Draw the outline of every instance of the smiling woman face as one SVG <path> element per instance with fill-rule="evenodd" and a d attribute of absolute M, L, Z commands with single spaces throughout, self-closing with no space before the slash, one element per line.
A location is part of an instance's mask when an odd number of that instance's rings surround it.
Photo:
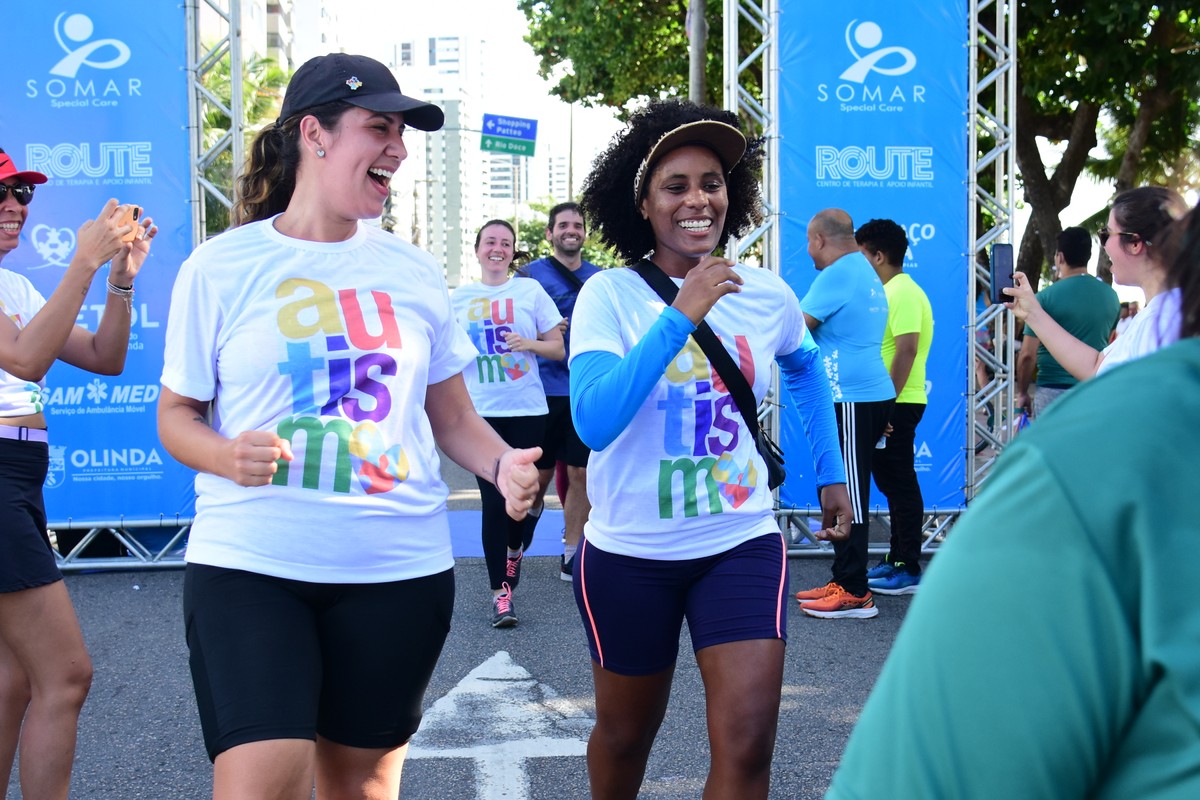
<path fill-rule="evenodd" d="M 28 214 L 28 205 L 21 205 L 17 200 L 14 192 L 6 190 L 4 199 L 0 203 L 0 259 L 18 246 L 20 233 Z M 2 181 L 6 186 L 17 187 L 22 182 L 13 177 Z"/>
<path fill-rule="evenodd" d="M 495 224 L 487 226 L 480 231 L 476 252 L 477 258 L 481 267 L 483 283 L 493 285 L 504 282 L 508 276 L 508 271 L 514 256 L 515 243 L 512 232 L 504 225 Z"/>
<path fill-rule="evenodd" d="M 334 204 L 334 209 L 350 219 L 367 219 L 380 216 L 389 193 L 390 180 L 408 154 L 403 141 L 404 123 L 402 114 L 374 112 L 354 107 L 344 112 L 333 132 L 321 131 L 317 134 L 325 154 L 319 160 L 325 168 L 321 177 L 325 182 L 322 193 Z"/>
<path fill-rule="evenodd" d="M 688 145 L 670 152 L 656 165 L 647 183 L 647 193 L 640 206 L 643 217 L 650 222 L 655 238 L 655 263 L 667 274 L 681 277 L 702 258 L 710 254 L 719 246 L 729 202 L 723 167 L 714 152 L 703 146 Z"/>

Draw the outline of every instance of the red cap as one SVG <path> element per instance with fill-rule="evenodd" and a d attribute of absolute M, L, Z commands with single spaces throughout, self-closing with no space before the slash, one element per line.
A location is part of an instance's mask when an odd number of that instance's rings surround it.
<path fill-rule="evenodd" d="M 35 171 L 18 171 L 11 157 L 0 147 L 0 181 L 15 177 L 16 179 L 25 183 L 40 185 L 46 183 L 48 179 L 46 175 Z"/>

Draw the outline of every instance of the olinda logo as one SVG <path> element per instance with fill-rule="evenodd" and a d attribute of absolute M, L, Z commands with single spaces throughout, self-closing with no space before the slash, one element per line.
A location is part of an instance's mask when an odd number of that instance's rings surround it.
<path fill-rule="evenodd" d="M 124 448 L 120 449 L 74 450 L 70 454 L 70 462 L 72 467 L 79 468 L 118 468 L 156 466 L 162 466 L 163 462 L 161 456 L 156 449 L 145 450 L 138 448 Z"/>
<path fill-rule="evenodd" d="M 127 77 L 120 81 L 112 77 L 104 77 L 103 72 L 116 70 L 128 64 L 133 54 L 129 45 L 121 39 L 96 35 L 96 24 L 87 14 L 63 12 L 55 18 L 52 36 L 63 54 L 48 70 L 50 77 L 44 81 L 26 79 L 26 98 L 48 97 L 52 108 L 117 107 L 122 98 L 141 96 L 141 78 Z M 119 7 L 114 7 L 112 14 L 114 20 L 126 20 L 126 14 L 118 13 Z M 98 79 L 88 74 L 101 72 Z"/>

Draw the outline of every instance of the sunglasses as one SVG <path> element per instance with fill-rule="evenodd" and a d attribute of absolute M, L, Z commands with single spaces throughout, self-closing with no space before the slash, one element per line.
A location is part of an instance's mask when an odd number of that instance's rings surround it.
<path fill-rule="evenodd" d="M 1105 226 L 1098 231 L 1098 236 L 1101 247 L 1105 246 L 1110 236 L 1127 237 L 1131 243 L 1136 244 L 1141 241 L 1150 244 L 1140 234 L 1128 232 L 1119 232 L 1111 231 Z"/>
<path fill-rule="evenodd" d="M 5 184 L 0 184 L 0 203 L 5 200 L 10 191 L 18 204 L 24 206 L 29 204 L 34 194 L 35 186 L 31 184 L 17 184 L 13 185 Z"/>

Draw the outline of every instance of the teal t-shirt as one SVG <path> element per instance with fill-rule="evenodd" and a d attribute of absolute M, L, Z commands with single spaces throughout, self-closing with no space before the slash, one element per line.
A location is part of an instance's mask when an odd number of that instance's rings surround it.
<path fill-rule="evenodd" d="M 1106 347 L 1119 315 L 1119 297 L 1111 287 L 1093 276 L 1085 274 L 1068 277 L 1054 283 L 1039 292 L 1037 296 L 1040 304 L 1053 319 L 1073 336 L 1099 351 Z M 1051 356 L 1045 345 L 1040 343 L 1037 354 L 1037 386 L 1074 386 L 1078 381 Z M 1025 335 L 1037 335 L 1026 325 Z"/>
<path fill-rule="evenodd" d="M 1055 404 L 1004 452 L 989 480 L 933 560 L 847 746 L 826 798 L 841 800 L 892 798 L 964 798 L 1193 800 L 1200 797 L 1200 605 L 1191 596 L 1200 526 L 1193 498 L 1200 483 L 1200 339 L 1189 339 L 1088 381 Z"/>

